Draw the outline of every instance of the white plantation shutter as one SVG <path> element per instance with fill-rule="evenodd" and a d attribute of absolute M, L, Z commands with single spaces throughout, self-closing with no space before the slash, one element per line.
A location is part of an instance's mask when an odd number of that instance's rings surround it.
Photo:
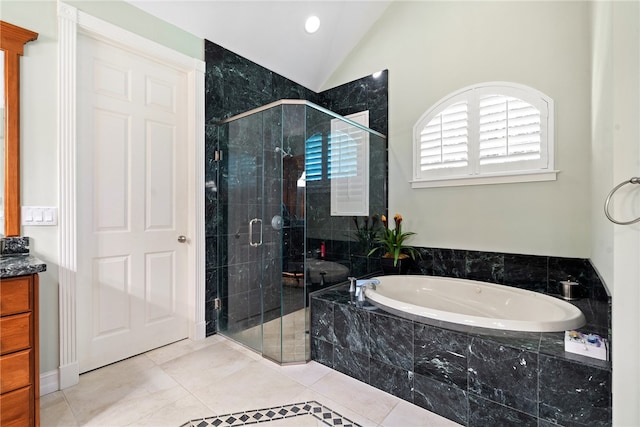
<path fill-rule="evenodd" d="M 322 134 L 315 134 L 306 140 L 305 147 L 305 167 L 306 181 L 318 181 L 322 179 Z"/>
<path fill-rule="evenodd" d="M 431 181 L 458 180 L 457 182 L 447 182 L 442 185 L 462 185 L 482 183 L 531 181 L 555 179 L 553 168 L 553 101 L 537 90 L 512 83 L 487 83 L 462 89 L 446 97 L 424 114 L 414 127 L 414 187 L 440 186 L 440 184 L 420 184 Z M 468 178 L 478 178 L 477 182 L 469 182 Z M 500 177 L 492 181 L 486 177 Z M 511 180 L 506 176 L 517 176 Z"/>
<path fill-rule="evenodd" d="M 480 172 L 540 169 L 545 169 L 547 160 L 544 127 L 548 115 L 538 106 L 519 98 L 506 94 L 493 94 L 480 94 L 478 99 L 479 141 L 479 168 Z"/>
<path fill-rule="evenodd" d="M 340 119 L 332 119 L 331 124 L 331 133 L 329 141 L 329 159 L 328 173 L 331 184 L 331 216 L 369 216 L 369 132 Z M 345 116 L 349 119 L 364 126 L 369 126 L 369 115 L 367 111 Z"/>
<path fill-rule="evenodd" d="M 328 147 L 329 168 L 328 173 L 329 179 L 338 178 L 344 178 L 353 177 L 358 175 L 358 170 L 359 148 L 362 143 L 362 135 L 363 131 L 357 128 L 353 128 L 358 131 L 349 134 L 339 131 L 334 132 L 330 135 Z"/>
<path fill-rule="evenodd" d="M 449 107 L 434 117 L 423 129 L 420 134 L 420 167 L 422 171 L 443 168 L 456 168 L 468 166 L 468 107 L 466 102 L 460 102 Z"/>

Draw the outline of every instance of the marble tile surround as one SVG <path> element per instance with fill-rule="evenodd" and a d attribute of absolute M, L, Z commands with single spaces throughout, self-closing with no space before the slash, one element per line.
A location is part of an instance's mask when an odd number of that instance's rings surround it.
<path fill-rule="evenodd" d="M 311 359 L 463 425 L 475 426 L 496 425 L 504 426 L 577 425 L 611 426 L 611 363 L 564 352 L 563 333 L 522 333 L 500 332 L 490 335 L 458 332 L 406 320 L 380 310 L 362 310 L 351 304 L 347 286 L 341 285 L 312 296 L 311 311 Z M 587 318 L 587 325 L 582 330 L 608 335 L 610 323 L 609 304 L 605 289 L 587 260 L 421 248 L 424 259 L 414 267 L 413 273 L 423 272 L 484 280 L 553 292 L 556 277 L 571 274 L 584 284 L 589 297 L 577 302 Z M 482 258 L 493 262 L 480 268 Z"/>

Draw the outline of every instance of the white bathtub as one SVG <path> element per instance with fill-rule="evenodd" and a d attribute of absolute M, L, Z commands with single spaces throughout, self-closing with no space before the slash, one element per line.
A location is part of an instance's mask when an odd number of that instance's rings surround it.
<path fill-rule="evenodd" d="M 440 277 L 402 275 L 404 276 L 381 276 L 374 278 L 381 283 L 375 287 L 367 285 L 365 292 L 366 299 L 372 304 L 384 310 L 412 320 L 434 325 L 442 325 L 465 330 L 469 327 L 516 331 L 547 332 L 563 331 L 582 327 L 586 322 L 583 313 L 575 306 L 563 300 L 531 291 L 506 286 L 471 280 Z M 464 328 L 456 328 L 457 324 Z"/>

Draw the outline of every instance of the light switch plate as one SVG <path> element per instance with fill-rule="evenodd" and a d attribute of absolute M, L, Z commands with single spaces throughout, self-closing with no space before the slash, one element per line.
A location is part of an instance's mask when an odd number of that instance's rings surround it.
<path fill-rule="evenodd" d="M 21 215 L 22 225 L 37 226 L 53 226 L 57 225 L 57 207 L 28 206 L 22 206 Z"/>

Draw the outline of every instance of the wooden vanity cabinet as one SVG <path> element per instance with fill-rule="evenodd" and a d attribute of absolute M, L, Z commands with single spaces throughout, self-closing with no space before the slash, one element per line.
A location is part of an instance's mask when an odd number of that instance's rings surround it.
<path fill-rule="evenodd" d="M 39 365 L 38 342 L 38 275 L 34 274 L 4 279 L 0 279 L 0 426 L 4 427 L 15 426 L 39 426 Z"/>

